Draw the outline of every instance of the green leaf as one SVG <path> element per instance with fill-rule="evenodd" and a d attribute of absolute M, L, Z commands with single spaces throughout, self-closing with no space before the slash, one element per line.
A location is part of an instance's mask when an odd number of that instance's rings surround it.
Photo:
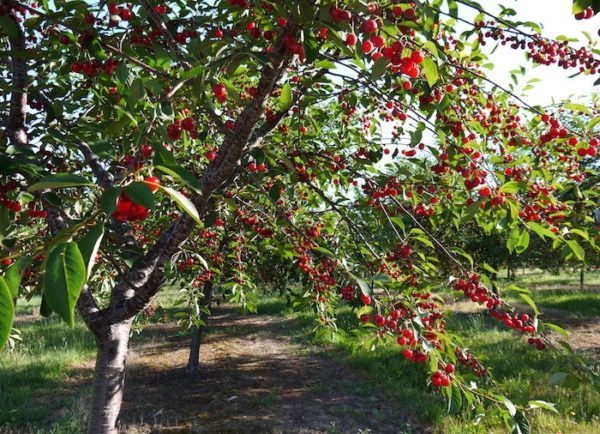
<path fill-rule="evenodd" d="M 85 236 L 78 241 L 78 246 L 86 266 L 87 274 L 87 278 L 90 277 L 93 266 L 95 262 L 95 258 L 100 247 L 104 234 L 104 225 L 100 223 L 91 228 Z"/>
<path fill-rule="evenodd" d="M 528 402 L 529 407 L 534 408 L 540 408 L 548 410 L 554 412 L 558 414 L 559 413 L 557 409 L 555 408 L 556 404 L 540 400 L 532 400 Z"/>
<path fill-rule="evenodd" d="M 384 58 L 381 58 L 376 60 L 373 66 L 371 73 L 371 78 L 372 80 L 376 80 L 380 78 L 385 74 L 388 69 L 389 64 L 389 60 Z"/>
<path fill-rule="evenodd" d="M 86 270 L 84 260 L 78 247 L 75 242 L 57 244 L 48 254 L 45 265 L 44 284 L 44 293 L 45 299 L 49 307 L 61 317 L 69 326 L 73 327 L 74 323 L 74 312 L 75 306 L 86 280 Z"/>
<path fill-rule="evenodd" d="M 423 70 L 428 83 L 432 88 L 436 84 L 439 79 L 439 74 L 437 66 L 434 60 L 429 57 L 425 57 L 423 64 Z"/>
<path fill-rule="evenodd" d="M 527 231 L 523 231 L 520 235 L 516 249 L 517 254 L 520 254 L 524 252 L 528 248 L 530 241 L 530 237 L 528 232 Z"/>
<path fill-rule="evenodd" d="M 566 337 L 570 336 L 569 335 L 569 334 L 566 330 L 559 326 L 553 323 L 545 322 L 543 322 L 543 326 L 546 327 L 547 327 L 561 334 Z"/>
<path fill-rule="evenodd" d="M 28 188 L 28 192 L 33 192 L 48 189 L 52 189 L 87 185 L 89 186 L 94 184 L 84 177 L 67 173 L 60 173 L 54 175 L 48 176 L 42 179 Z"/>
<path fill-rule="evenodd" d="M 152 191 L 148 185 L 144 182 L 135 182 L 128 185 L 125 189 L 126 194 L 132 201 L 149 209 L 152 209 L 155 205 L 155 199 Z"/>
<path fill-rule="evenodd" d="M 540 314 L 540 312 L 536 304 L 530 296 L 524 293 L 518 292 L 519 296 L 531 307 L 534 312 L 536 316 Z"/>
<path fill-rule="evenodd" d="M 156 169 L 161 171 L 169 175 L 183 183 L 193 189 L 194 191 L 199 192 L 200 190 L 200 184 L 198 180 L 194 174 L 190 171 L 180 166 L 176 165 L 170 165 L 164 164 L 155 166 Z"/>
<path fill-rule="evenodd" d="M 571 250 L 575 255 L 577 258 L 583 261 L 585 258 L 585 252 L 581 245 L 575 240 L 568 240 L 567 243 Z"/>
<path fill-rule="evenodd" d="M 367 283 L 363 280 L 355 276 L 354 277 L 354 278 L 358 285 L 362 293 L 366 295 L 370 295 L 372 294 L 372 290 Z"/>
<path fill-rule="evenodd" d="M 0 277 L 0 349 L 6 344 L 11 330 L 14 317 L 14 310 L 13 297 L 12 297 L 8 287 L 3 278 Z"/>
<path fill-rule="evenodd" d="M 506 246 L 511 253 L 513 252 L 519 243 L 521 236 L 521 235 L 520 231 L 518 227 L 515 227 L 512 231 L 508 238 L 506 242 Z"/>
<path fill-rule="evenodd" d="M 558 240 L 559 238 L 549 229 L 536 222 L 528 222 L 527 224 L 529 228 L 533 230 L 540 238 L 545 239 L 545 237 L 548 237 L 552 239 Z"/>
<path fill-rule="evenodd" d="M 131 95 L 134 102 L 136 103 L 138 102 L 145 97 L 145 92 L 144 83 L 142 79 L 140 78 L 136 78 L 132 83 L 130 89 Z"/>
<path fill-rule="evenodd" d="M 33 262 L 34 256 L 30 257 L 24 257 L 20 258 L 9 267 L 6 271 L 4 278 L 5 282 L 8 287 L 12 297 L 14 298 L 17 296 L 20 284 L 22 279 L 23 273 L 29 266 Z"/>
<path fill-rule="evenodd" d="M 197 222 L 201 226 L 203 226 L 203 223 L 195 206 L 189 199 L 179 192 L 175 190 L 168 187 L 162 186 L 158 186 L 163 190 L 177 203 L 180 208 Z"/>
<path fill-rule="evenodd" d="M 530 434 L 531 428 L 529 421 L 525 415 L 522 411 L 519 410 L 512 416 L 513 426 L 511 434 Z"/>
<path fill-rule="evenodd" d="M 112 187 L 103 192 L 100 198 L 100 207 L 105 214 L 110 215 L 115 211 L 118 197 L 119 197 L 121 190 L 117 187 Z"/>
<path fill-rule="evenodd" d="M 290 84 L 286 83 L 282 86 L 280 95 L 278 101 L 278 106 L 280 111 L 284 111 L 288 109 L 292 106 L 293 102 L 292 90 Z"/>
<path fill-rule="evenodd" d="M 527 186 L 525 183 L 516 181 L 510 181 L 500 187 L 499 192 L 508 194 L 517 193 L 517 192 L 522 190 L 526 190 Z"/>

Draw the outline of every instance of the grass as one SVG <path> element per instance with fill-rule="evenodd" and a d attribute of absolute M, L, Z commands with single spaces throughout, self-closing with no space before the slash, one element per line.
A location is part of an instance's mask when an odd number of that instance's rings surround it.
<path fill-rule="evenodd" d="M 87 394 L 82 390 L 79 397 L 73 398 L 71 390 L 80 386 L 79 381 L 86 377 L 86 372 L 78 368 L 94 356 L 95 345 L 92 337 L 81 322 L 77 322 L 74 328 L 70 328 L 55 316 L 45 319 L 22 318 L 14 326 L 19 330 L 22 341 L 12 351 L 6 350 L 0 351 L 0 427 L 7 426 L 23 428 L 29 426 L 37 426 L 47 419 L 50 414 L 65 413 L 73 413 L 73 408 L 79 405 L 78 401 Z M 40 299 L 17 305 L 19 316 L 32 314 Z M 75 432 L 68 428 L 76 420 L 64 420 L 48 433 Z M 52 402 L 42 402 L 43 397 L 53 395 Z"/>
<path fill-rule="evenodd" d="M 530 417 L 536 433 L 590 434 L 600 432 L 600 392 L 589 385 L 582 385 L 574 389 L 550 385 L 548 381 L 553 370 L 562 370 L 567 362 L 565 358 L 548 351 L 536 351 L 521 337 L 498 326 L 497 322 L 490 320 L 478 314 L 463 314 L 450 319 L 448 329 L 455 331 L 466 338 L 466 344 L 474 353 L 488 355 L 483 361 L 491 370 L 495 378 L 503 384 L 505 393 L 516 403 L 524 405 L 532 398 L 555 403 L 560 412 L 559 416 L 546 410 L 537 412 Z M 423 366 L 416 366 L 404 360 L 399 347 L 393 343 L 384 345 L 373 352 L 365 348 L 353 337 L 328 336 L 324 335 L 314 338 L 314 318 L 311 313 L 286 311 L 284 303 L 276 299 L 263 302 L 258 311 L 262 313 L 275 313 L 284 311 L 286 315 L 297 320 L 297 329 L 293 332 L 296 337 L 305 342 L 310 339 L 333 349 L 335 355 L 367 374 L 374 386 L 382 390 L 395 401 L 400 402 L 411 412 L 418 414 L 425 422 L 433 425 L 435 431 L 451 434 L 505 432 L 506 428 L 498 419 L 484 419 L 477 425 L 469 423 L 464 417 L 446 414 L 446 405 L 439 395 L 424 387 L 427 374 Z M 589 318 L 600 313 L 600 294 L 596 292 L 600 289 L 600 272 L 587 277 L 592 291 L 579 292 L 578 274 L 551 276 L 540 273 L 530 272 L 523 276 L 518 276 L 514 283 L 532 289 L 535 299 L 542 308 L 550 308 L 575 315 L 580 318 Z M 347 309 L 338 316 L 338 327 L 347 330 L 356 323 L 356 316 Z"/>
<path fill-rule="evenodd" d="M 81 432 L 85 419 L 89 391 L 88 387 L 95 350 L 93 339 L 80 321 L 71 330 L 55 316 L 47 319 L 38 319 L 31 316 L 39 308 L 39 298 L 18 305 L 18 328 L 23 340 L 11 351 L 7 349 L 0 351 L 0 432 L 67 434 Z M 495 323 L 473 314 L 452 319 L 448 327 L 467 337 L 467 344 L 474 352 L 487 354 L 486 365 L 492 368 L 495 377 L 505 384 L 506 394 L 518 403 L 524 403 L 529 399 L 540 399 L 556 403 L 561 415 L 541 411 L 533 417 L 536 433 L 590 434 L 600 432 L 600 394 L 587 385 L 573 390 L 548 385 L 548 375 L 555 368 L 560 368 L 564 361 L 548 352 L 533 351 L 522 339 L 498 327 Z M 375 389 L 381 389 L 390 397 L 434 427 L 436 431 L 451 434 L 505 432 L 503 425 L 485 420 L 476 426 L 459 417 L 446 415 L 446 407 L 441 397 L 424 386 L 427 373 L 424 368 L 404 361 L 396 344 L 385 345 L 373 352 L 361 347 L 355 339 L 339 337 L 335 341 L 322 334 L 316 341 L 320 346 L 305 351 L 324 351 L 364 372 L 370 380 L 368 385 L 352 392 L 367 396 Z M 586 277 L 589 285 L 584 292 L 578 291 L 578 274 L 552 276 L 529 271 L 523 275 L 518 274 L 514 283 L 532 289 L 536 300 L 540 306 L 586 318 L 599 313 L 600 273 L 589 273 Z M 294 319 L 296 326 L 288 331 L 303 343 L 314 341 L 314 315 L 306 312 L 294 312 L 280 299 L 264 299 L 259 308 L 260 313 L 282 314 Z M 170 308 L 175 292 L 161 293 L 159 302 L 166 317 L 170 318 L 177 309 Z M 344 310 L 339 317 L 339 327 L 347 329 L 357 321 L 351 310 Z M 135 341 L 152 339 L 149 333 L 142 333 Z M 271 405 L 274 397 L 266 396 L 263 405 Z"/>
<path fill-rule="evenodd" d="M 583 318 L 600 314 L 600 271 L 585 272 L 584 287 L 583 291 L 579 290 L 579 273 L 563 273 L 552 275 L 538 271 L 527 270 L 524 274 L 518 273 L 514 280 L 509 282 L 531 290 L 534 294 L 536 303 L 542 308 L 556 309 L 573 315 L 577 317 Z"/>

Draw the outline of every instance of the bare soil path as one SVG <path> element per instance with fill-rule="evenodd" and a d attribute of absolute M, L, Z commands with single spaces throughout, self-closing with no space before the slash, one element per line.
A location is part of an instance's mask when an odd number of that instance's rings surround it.
<path fill-rule="evenodd" d="M 156 337 L 149 342 L 132 345 L 123 414 L 124 418 L 124 432 L 129 434 L 156 433 L 422 433 L 427 432 L 412 416 L 402 413 L 402 403 L 390 402 L 355 371 L 341 363 L 292 341 L 286 332 L 292 326 L 284 317 L 263 315 L 240 315 L 232 308 L 220 308 L 210 320 L 211 332 L 205 336 L 201 350 L 201 365 L 197 374 L 190 376 L 183 369 L 187 361 L 189 337 L 177 336 L 176 326 L 158 326 L 152 331 Z"/>

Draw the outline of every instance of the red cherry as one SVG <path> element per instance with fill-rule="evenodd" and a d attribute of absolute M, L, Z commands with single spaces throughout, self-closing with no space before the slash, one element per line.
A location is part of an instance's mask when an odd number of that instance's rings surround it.
<path fill-rule="evenodd" d="M 195 129 L 196 127 L 194 119 L 188 117 L 184 119 L 183 119 L 181 123 L 181 127 L 185 130 L 187 131 L 191 131 Z"/>
<path fill-rule="evenodd" d="M 422 52 L 418 50 L 414 50 L 411 55 L 411 59 L 414 63 L 419 64 L 423 62 L 424 60 L 424 56 Z"/>
<path fill-rule="evenodd" d="M 372 42 L 368 40 L 365 40 L 361 45 L 362 51 L 366 54 L 370 53 L 374 48 L 374 46 Z"/>
<path fill-rule="evenodd" d="M 13 261 L 11 258 L 4 258 L 6 259 L 2 259 L 1 263 L 6 266 L 11 265 Z"/>
<path fill-rule="evenodd" d="M 108 10 L 111 15 L 118 15 L 119 13 L 119 8 L 117 4 L 113 2 L 109 3 L 108 4 Z"/>
<path fill-rule="evenodd" d="M 207 158 L 209 161 L 213 161 L 216 157 L 216 153 L 214 151 L 210 151 L 205 154 Z"/>
<path fill-rule="evenodd" d="M 220 39 L 224 36 L 224 32 L 220 29 L 218 28 L 214 30 L 214 36 L 219 39 Z"/>
<path fill-rule="evenodd" d="M 487 197 L 491 195 L 492 193 L 491 187 L 485 186 L 479 190 L 479 195 L 482 197 Z"/>
<path fill-rule="evenodd" d="M 132 13 L 130 9 L 125 9 L 121 10 L 120 14 L 119 14 L 122 20 L 128 21 L 131 20 L 132 16 Z"/>
<path fill-rule="evenodd" d="M 170 124 L 167 128 L 167 134 L 173 141 L 178 140 L 181 136 L 181 128 L 179 125 L 175 124 Z"/>
<path fill-rule="evenodd" d="M 370 305 L 372 301 L 371 297 L 370 296 L 363 293 L 361 293 L 360 296 L 361 302 L 365 305 Z"/>
<path fill-rule="evenodd" d="M 65 45 L 69 45 L 71 41 L 69 37 L 66 35 L 61 35 L 59 39 L 61 44 Z"/>
<path fill-rule="evenodd" d="M 145 177 L 144 181 L 150 188 L 153 192 L 157 190 L 158 190 L 160 183 L 160 179 L 155 176 Z"/>
<path fill-rule="evenodd" d="M 213 94 L 219 99 L 228 97 L 227 96 L 227 89 L 225 85 L 220 83 L 213 85 Z"/>
<path fill-rule="evenodd" d="M 285 27 L 287 24 L 287 19 L 286 19 L 283 17 L 279 17 L 277 21 L 278 25 L 282 27 Z"/>
<path fill-rule="evenodd" d="M 143 144 L 141 150 L 142 150 L 142 154 L 144 158 L 148 158 L 152 156 L 153 152 L 153 150 L 152 146 L 148 144 Z"/>
<path fill-rule="evenodd" d="M 357 36 L 354 34 L 351 33 L 346 36 L 346 40 L 345 41 L 348 46 L 353 46 L 356 44 L 357 40 Z"/>
<path fill-rule="evenodd" d="M 451 374 L 454 372 L 455 372 L 455 365 L 451 363 L 448 363 L 445 368 L 446 373 Z"/>
<path fill-rule="evenodd" d="M 375 33 L 378 29 L 378 25 L 376 20 L 371 19 L 364 21 L 363 27 L 363 31 L 367 33 Z"/>

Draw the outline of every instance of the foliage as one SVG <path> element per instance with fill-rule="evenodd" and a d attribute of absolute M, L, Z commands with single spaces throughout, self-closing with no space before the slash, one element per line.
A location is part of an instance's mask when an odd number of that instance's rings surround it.
<path fill-rule="evenodd" d="M 472 414 L 498 414 L 516 433 L 530 430 L 523 407 L 516 408 L 488 374 L 485 364 L 463 347 L 460 335 L 447 328 L 441 293 L 459 294 L 488 307 L 490 317 L 525 335 L 538 351 L 551 344 L 537 307 L 526 289 L 512 288 L 531 306 L 532 315 L 516 310 L 490 280 L 495 267 L 478 262 L 458 243 L 443 244 L 453 234 L 472 233 L 499 234 L 510 253 L 523 254 L 536 237 L 572 262 L 597 253 L 597 228 L 590 224 L 599 192 L 585 182 L 599 143 L 593 132 L 600 118 L 595 105 L 565 104 L 557 111 L 530 106 L 485 76 L 482 68 L 490 62 L 484 42 L 509 44 L 516 50 L 526 50 L 530 61 L 596 75 L 600 65 L 593 43 L 583 48 L 539 36 L 540 25 L 515 21 L 509 8 L 494 16 L 472 1 L 392 2 L 388 3 L 284 1 L 142 2 L 132 7 L 95 1 L 43 2 L 37 7 L 5 0 L 1 1 L 2 43 L 7 45 L 12 70 L 2 73 L 1 87 L 12 96 L 0 103 L 5 123 L 0 170 L 2 178 L 0 217 L 1 250 L 8 290 L 16 300 L 42 294 L 42 313 L 56 313 L 72 325 L 75 306 L 102 348 L 114 338 L 111 331 L 145 310 L 164 284 L 176 282 L 189 289 L 188 301 L 196 306 L 198 282 L 217 277 L 231 299 L 252 308 L 257 296 L 255 278 L 268 262 L 289 271 L 282 262 L 294 263 L 303 288 L 295 304 L 314 308 L 323 326 L 336 330 L 336 307 L 342 299 L 355 308 L 361 319 L 355 333 L 375 347 L 397 341 L 409 363 L 422 364 L 431 384 L 452 404 Z M 576 367 L 572 375 L 583 381 L 596 381 L 581 359 L 566 348 Z M 575 130 L 560 119 L 565 111 L 586 113 L 587 121 Z M 3 338 L 13 318 L 9 308 L 0 315 Z M 473 9 L 477 14 L 473 22 L 461 17 Z M 589 6 L 576 1 L 575 14 Z"/>

